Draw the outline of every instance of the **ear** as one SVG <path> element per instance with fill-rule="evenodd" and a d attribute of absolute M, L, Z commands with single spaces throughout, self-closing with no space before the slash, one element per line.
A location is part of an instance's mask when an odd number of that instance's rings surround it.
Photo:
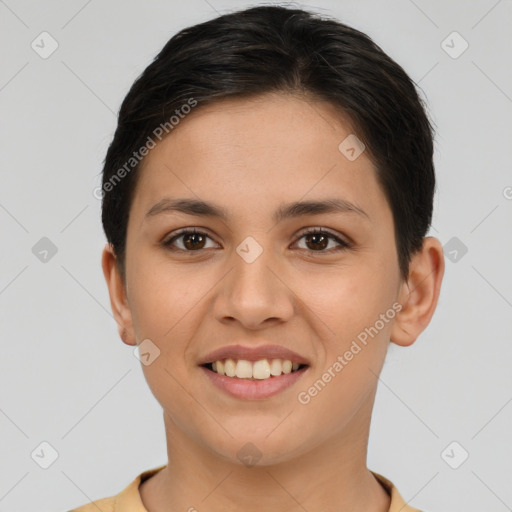
<path fill-rule="evenodd" d="M 102 252 L 102 268 L 108 288 L 110 297 L 111 308 L 118 327 L 119 334 L 124 343 L 128 345 L 136 345 L 136 341 L 133 326 L 133 321 L 131 311 L 128 303 L 123 280 L 118 268 L 116 256 L 112 245 L 108 242 Z"/>
<path fill-rule="evenodd" d="M 422 249 L 413 255 L 411 259 L 408 280 L 401 285 L 398 300 L 402 307 L 396 316 L 394 325 L 391 334 L 391 342 L 401 346 L 408 346 L 414 343 L 419 335 L 428 325 L 436 308 L 440 292 L 442 279 L 444 274 L 445 264 L 443 249 L 438 239 L 434 237 L 424 237 Z"/>

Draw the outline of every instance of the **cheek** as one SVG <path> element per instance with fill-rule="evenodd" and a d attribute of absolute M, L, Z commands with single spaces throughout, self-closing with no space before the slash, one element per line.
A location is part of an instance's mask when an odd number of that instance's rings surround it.
<path fill-rule="evenodd" d="M 162 342 L 173 337 L 174 326 L 178 325 L 182 326 L 182 321 L 191 309 L 200 300 L 197 296 L 203 288 L 194 279 L 192 275 L 187 276 L 187 270 L 171 264 L 155 251 L 141 251 L 132 256 L 132 264 L 128 278 L 128 295 L 137 339 L 153 338 Z"/>
<path fill-rule="evenodd" d="M 308 394 L 320 409 L 332 403 L 333 415 L 359 408 L 362 398 L 375 386 L 375 381 L 385 358 L 391 329 L 395 312 L 392 306 L 394 302 L 393 276 L 387 273 L 377 271 L 378 263 L 340 269 L 321 276 L 304 278 L 301 290 L 303 302 L 316 314 L 308 317 L 315 323 L 313 327 L 324 348 L 324 352 L 309 380 L 308 385 L 315 387 Z"/>
<path fill-rule="evenodd" d="M 171 415 L 174 421 L 179 423 L 179 417 L 175 417 L 175 411 L 191 410 L 195 411 L 193 401 L 183 389 L 187 382 L 189 369 L 184 365 L 186 351 L 189 341 L 193 336 L 201 306 L 200 295 L 204 294 L 204 288 L 194 281 L 188 279 L 174 267 L 165 262 L 140 258 L 140 264 L 133 264 L 129 290 L 130 306 L 136 338 L 139 343 L 148 338 L 156 347 L 157 357 L 149 364 L 141 364 L 145 379 L 155 398 L 166 412 Z M 137 257 L 132 260 L 137 263 Z"/>
<path fill-rule="evenodd" d="M 326 435 L 335 433 L 343 429 L 354 415 L 366 407 L 371 411 L 371 396 L 374 391 L 387 352 L 389 336 L 394 311 L 384 298 L 373 292 L 377 295 L 365 301 L 356 300 L 355 291 L 347 289 L 347 294 L 338 293 L 335 300 L 325 304 L 332 313 L 329 319 L 329 326 L 336 334 L 322 340 L 325 352 L 300 390 L 302 394 L 296 397 L 309 416 L 322 418 L 322 429 Z M 381 320 L 381 314 L 388 312 L 387 321 Z"/>
<path fill-rule="evenodd" d="M 366 263 L 362 261 L 359 265 L 332 267 L 316 273 L 304 272 L 294 280 L 296 284 L 294 289 L 302 302 L 314 313 L 313 317 L 324 323 L 324 327 L 318 334 L 325 332 L 325 337 L 335 341 L 346 341 L 357 335 L 364 328 L 374 324 L 381 314 L 391 307 L 394 301 L 396 284 L 393 280 L 392 272 L 387 272 L 378 269 L 382 263 L 375 261 Z"/>
<path fill-rule="evenodd" d="M 370 370 L 378 375 L 377 369 L 367 362 L 373 360 L 368 351 L 359 354 L 340 371 L 336 371 L 331 363 L 321 372 L 301 389 L 300 402 L 307 419 L 317 418 L 316 427 L 321 429 L 322 436 L 326 438 L 333 436 L 346 428 L 354 416 L 365 417 L 364 410 L 371 415 L 372 397 L 375 392 L 377 378 Z M 356 432 L 351 432 L 356 436 Z"/>

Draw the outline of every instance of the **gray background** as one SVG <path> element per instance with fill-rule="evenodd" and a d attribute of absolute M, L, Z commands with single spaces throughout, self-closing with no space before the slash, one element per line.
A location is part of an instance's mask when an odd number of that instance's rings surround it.
<path fill-rule="evenodd" d="M 159 1 L 46 1 L 0 0 L 0 45 L 1 167 L 0 212 L 1 234 L 0 293 L 1 354 L 0 359 L 0 511 L 59 511 L 120 492 L 139 473 L 167 462 L 161 409 L 147 387 L 139 362 L 118 337 L 99 260 L 105 240 L 100 221 L 100 202 L 92 194 L 100 182 L 101 164 L 115 127 L 117 110 L 130 85 L 172 35 L 180 29 L 252 3 L 219 0 Z M 512 67 L 512 1 L 320 1 L 297 5 L 333 16 L 369 34 L 420 85 L 437 128 L 435 160 L 439 184 L 431 233 L 445 245 L 446 271 L 438 308 L 430 325 L 411 348 L 391 347 L 381 378 L 370 434 L 368 466 L 391 479 L 409 504 L 429 512 L 512 511 L 512 450 L 510 436 L 512 420 L 512 234 Z M 41 467 L 52 455 L 42 442 L 51 443 L 59 456 L 46 470 Z M 39 54 L 52 48 L 45 30 L 58 42 L 58 49 L 45 59 Z M 40 252 L 49 246 L 45 236 L 56 246 L 56 254 Z M 460 55 L 464 42 L 451 33 L 456 30 L 470 46 Z M 466 450 L 470 457 L 455 470 L 462 460 Z"/>

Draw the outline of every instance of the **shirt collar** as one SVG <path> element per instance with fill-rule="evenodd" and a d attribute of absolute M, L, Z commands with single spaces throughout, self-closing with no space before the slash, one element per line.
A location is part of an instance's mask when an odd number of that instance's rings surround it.
<path fill-rule="evenodd" d="M 145 471 L 140 474 L 121 492 L 117 495 L 114 504 L 113 512 L 148 512 L 142 502 L 139 491 L 139 485 L 162 469 L 166 467 L 167 464 Z M 422 512 L 417 509 L 410 507 L 404 500 L 392 482 L 383 476 L 375 472 L 371 472 L 387 492 L 391 499 L 389 512 Z"/>

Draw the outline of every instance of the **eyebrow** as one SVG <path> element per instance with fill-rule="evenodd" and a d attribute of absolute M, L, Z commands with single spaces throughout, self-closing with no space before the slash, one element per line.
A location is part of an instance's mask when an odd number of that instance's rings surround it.
<path fill-rule="evenodd" d="M 358 206 L 344 199 L 338 198 L 334 198 L 318 201 L 309 201 L 297 202 L 281 205 L 275 212 L 273 216 L 273 222 L 278 223 L 284 220 L 309 215 L 314 215 L 334 213 L 355 213 L 370 220 L 368 214 Z M 226 222 L 229 220 L 229 214 L 225 209 L 217 205 L 200 200 L 184 198 L 164 198 L 149 209 L 145 215 L 145 219 L 167 212 L 177 212 L 191 215 L 218 218 Z"/>

